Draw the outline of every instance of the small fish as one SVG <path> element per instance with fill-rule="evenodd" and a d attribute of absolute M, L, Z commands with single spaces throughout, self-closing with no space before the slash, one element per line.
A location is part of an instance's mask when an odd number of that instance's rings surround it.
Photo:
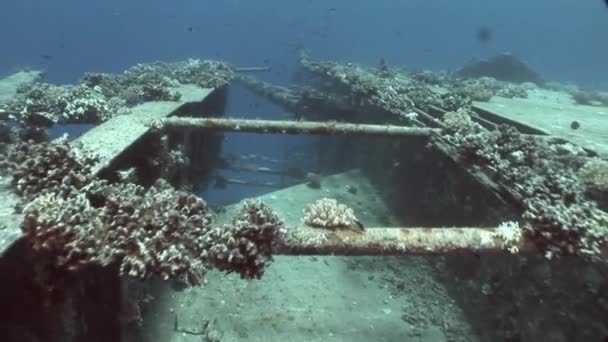
<path fill-rule="evenodd" d="M 228 180 L 226 177 L 219 175 L 215 177 L 215 182 L 213 186 L 214 189 L 226 189 L 228 185 Z"/>
<path fill-rule="evenodd" d="M 570 125 L 570 128 L 573 130 L 578 130 L 576 129 L 580 128 L 580 123 L 577 121 L 572 121 Z M 607 1 L 608 1 L 608 0 L 605 0 Z"/>
<path fill-rule="evenodd" d="M 49 61 L 54 59 L 55 58 L 51 55 L 45 54 L 41 54 L 40 57 L 45 60 Z"/>
<path fill-rule="evenodd" d="M 481 26 L 483 27 L 478 28 L 477 35 L 477 40 L 484 44 L 489 42 L 492 38 L 492 30 L 485 26 Z"/>
<path fill-rule="evenodd" d="M 187 28 L 188 33 L 189 32 L 193 32 L 193 28 L 194 27 L 190 26 L 188 27 Z"/>

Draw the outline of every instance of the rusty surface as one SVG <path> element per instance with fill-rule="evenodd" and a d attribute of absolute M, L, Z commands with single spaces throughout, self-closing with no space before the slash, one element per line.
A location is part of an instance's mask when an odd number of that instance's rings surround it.
<path fill-rule="evenodd" d="M 508 249 L 514 250 L 518 253 L 527 253 L 534 252 L 533 245 L 521 239 L 515 243 L 507 243 L 501 239 L 493 228 L 474 227 L 452 228 L 389 228 L 385 227 L 367 228 L 363 231 L 351 228 L 333 229 L 312 228 L 303 226 L 289 229 L 277 245 L 275 254 L 292 255 L 421 255 L 444 254 L 473 253 L 485 254 L 492 253 L 508 253 Z"/>
<path fill-rule="evenodd" d="M 437 129 L 389 125 L 356 124 L 332 122 L 296 121 L 282 120 L 261 120 L 239 119 L 211 118 L 169 118 L 161 120 L 164 127 L 171 129 L 204 129 L 228 131 L 258 133 L 295 134 L 342 135 L 362 135 L 385 136 L 428 136 L 435 133 L 439 133 Z"/>
<path fill-rule="evenodd" d="M 235 68 L 234 71 L 237 72 L 243 73 L 250 72 L 269 72 L 272 70 L 271 67 L 267 66 L 256 66 L 254 67 L 243 67 Z"/>
<path fill-rule="evenodd" d="M 93 168 L 93 172 L 97 173 L 109 166 L 122 155 L 130 147 L 138 141 L 151 130 L 150 125 L 151 121 L 168 117 L 185 104 L 198 102 L 204 100 L 214 89 L 206 89 L 193 85 L 184 85 L 172 89 L 181 94 L 180 101 L 154 101 L 146 102 L 132 108 L 128 115 L 118 115 L 88 131 L 73 141 L 77 144 L 81 144 L 84 148 L 98 156 L 99 162 Z"/>

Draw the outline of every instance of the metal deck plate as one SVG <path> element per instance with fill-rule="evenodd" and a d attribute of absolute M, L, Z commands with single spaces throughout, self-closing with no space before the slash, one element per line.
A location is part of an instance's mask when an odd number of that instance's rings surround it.
<path fill-rule="evenodd" d="M 186 103 L 199 102 L 205 99 L 214 89 L 210 88 L 205 89 L 194 85 L 184 85 L 173 89 L 182 95 L 179 101 L 160 101 L 146 102 L 131 109 L 131 113 L 114 117 L 90 130 L 75 140 L 75 142 L 80 143 L 88 150 L 98 155 L 100 161 L 94 170 L 95 174 L 96 173 L 108 166 L 127 149 L 147 133 L 151 128 L 147 126 L 151 121 L 168 117 L 173 114 L 176 110 Z"/>
<path fill-rule="evenodd" d="M 570 95 L 566 93 L 542 89 L 536 89 L 528 92 L 528 98 L 507 98 L 495 96 L 488 102 L 474 102 L 475 106 L 484 110 L 531 127 L 537 127 L 554 136 L 567 140 L 596 152 L 604 157 L 608 157 L 608 107 L 577 105 Z M 580 128 L 573 130 L 570 126 L 573 121 L 580 122 Z"/>

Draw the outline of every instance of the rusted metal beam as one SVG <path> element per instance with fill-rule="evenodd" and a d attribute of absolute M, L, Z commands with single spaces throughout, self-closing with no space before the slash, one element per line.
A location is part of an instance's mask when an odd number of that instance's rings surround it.
<path fill-rule="evenodd" d="M 428 112 L 418 108 L 414 108 L 414 112 L 418 114 L 421 118 L 423 122 L 434 127 L 444 128 L 445 125 L 443 123 L 439 118 L 434 117 L 428 113 Z"/>
<path fill-rule="evenodd" d="M 457 228 L 389 228 L 385 227 L 367 228 L 363 231 L 356 229 L 340 229 L 330 230 L 303 226 L 288 230 L 276 247 L 275 254 L 284 255 L 428 255 L 469 253 L 488 254 L 505 252 L 518 253 L 527 253 L 534 252 L 534 246 L 523 238 L 507 241 L 496 229 L 475 227 Z"/>
<path fill-rule="evenodd" d="M 230 165 L 226 166 L 219 166 L 218 169 L 227 170 L 237 172 L 245 172 L 260 173 L 273 175 L 284 176 L 291 176 L 289 172 L 281 170 L 278 170 L 266 167 L 261 166 L 249 165 Z"/>
<path fill-rule="evenodd" d="M 241 185 L 257 187 L 264 187 L 275 188 L 279 189 L 284 187 L 284 185 L 279 184 L 271 182 L 255 181 L 246 180 L 232 179 L 224 179 L 227 184 Z"/>
<path fill-rule="evenodd" d="M 268 72 L 272 70 L 271 67 L 267 66 L 259 66 L 255 67 L 239 67 L 234 69 L 235 72 Z"/>
<path fill-rule="evenodd" d="M 339 135 L 356 135 L 405 137 L 406 136 L 429 136 L 440 131 L 439 130 L 430 128 L 389 125 L 353 124 L 349 123 L 329 122 L 295 121 L 272 120 L 230 119 L 218 118 L 169 118 L 160 120 L 152 125 L 173 129 L 206 129 L 220 131 L 226 131 L 260 133 L 291 134 Z"/>

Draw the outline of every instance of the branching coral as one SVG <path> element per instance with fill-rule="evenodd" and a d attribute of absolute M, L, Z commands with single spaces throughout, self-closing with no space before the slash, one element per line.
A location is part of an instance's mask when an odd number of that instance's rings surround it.
<path fill-rule="evenodd" d="M 202 238 L 209 231 L 213 216 L 203 201 L 193 196 L 157 185 L 147 191 L 141 187 L 130 184 L 109 186 L 97 193 L 77 193 L 64 199 L 52 192 L 38 197 L 25 208 L 24 213 L 26 218 L 22 228 L 25 236 L 37 251 L 46 253 L 54 257 L 58 266 L 74 270 L 86 265 L 95 264 L 104 266 L 119 263 L 121 274 L 137 277 L 145 277 L 154 273 L 164 278 L 182 278 L 193 284 L 198 284 L 206 268 L 200 256 L 206 246 Z M 102 206 L 95 206 L 102 201 Z"/>
<path fill-rule="evenodd" d="M 116 113 L 121 113 L 125 102 L 116 102 L 104 95 L 99 87 L 89 87 L 83 84 L 72 86 L 60 86 L 41 83 L 36 83 L 19 90 L 16 97 L 8 103 L 7 108 L 12 113 L 12 118 L 22 123 L 45 126 L 50 126 L 55 123 L 65 122 L 92 123 L 101 121 Z"/>
<path fill-rule="evenodd" d="M 97 161 L 97 157 L 75 146 L 70 146 L 66 140 L 60 140 L 55 142 L 34 144 L 29 142 L 21 142 L 15 145 L 7 154 L 6 158 L 0 164 L 12 174 L 12 184 L 17 193 L 26 197 L 31 197 L 44 192 L 53 192 L 65 195 L 70 192 L 80 189 L 92 181 L 91 168 Z"/>
<path fill-rule="evenodd" d="M 222 229 L 216 228 L 212 235 L 214 240 L 222 242 L 210 248 L 208 257 L 218 269 L 230 272 L 238 272 L 242 278 L 258 278 L 262 276 L 266 265 L 273 259 L 271 254 L 273 242 L 283 233 L 283 224 L 281 220 L 270 208 L 260 201 L 247 201 L 230 225 L 224 225 Z"/>
<path fill-rule="evenodd" d="M 204 88 L 218 88 L 226 85 L 235 77 L 235 73 L 232 67 L 223 62 L 208 60 L 202 61 L 198 59 L 189 59 L 188 61 L 177 63 L 172 70 L 172 76 L 180 82 L 196 84 Z"/>
<path fill-rule="evenodd" d="M 497 237 L 502 240 L 505 244 L 509 252 L 513 253 L 517 253 L 519 250 L 517 246 L 520 242 L 523 235 L 523 229 L 520 227 L 518 222 L 512 221 L 506 221 L 508 222 L 503 222 L 497 227 L 496 232 Z"/>
<path fill-rule="evenodd" d="M 502 126 L 495 132 L 483 131 L 479 125 L 473 122 L 465 111 L 446 114 L 444 122 L 446 127 L 443 138 L 456 146 L 465 162 L 480 166 L 494 175 L 495 180 L 510 187 L 524 206 L 522 216 L 528 228 L 525 233 L 548 257 L 573 254 L 586 256 L 593 259 L 601 257 L 602 250 L 608 241 L 608 214 L 597 208 L 596 203 L 586 197 L 584 184 L 578 176 L 575 169 L 568 159 L 558 155 L 545 142 L 520 134 L 514 127 Z"/>
<path fill-rule="evenodd" d="M 329 62 L 315 62 L 309 59 L 305 53 L 301 55 L 301 64 L 309 71 L 320 76 L 322 89 L 326 89 L 326 93 L 336 93 L 349 98 L 352 106 L 359 107 L 364 111 L 368 108 L 379 109 L 404 117 L 414 109 L 431 110 L 435 107 L 439 107 L 449 111 L 456 111 L 462 108 L 467 109 L 473 100 L 487 101 L 494 95 L 513 97 L 527 97 L 527 92 L 524 86 L 517 85 L 499 81 L 489 77 L 482 77 L 478 79 L 468 79 L 456 78 L 452 75 L 427 71 L 410 73 L 404 72 L 394 72 L 383 61 L 379 68 L 366 68 L 349 63 L 344 64 Z"/>
<path fill-rule="evenodd" d="M 48 256 L 58 268 L 77 270 L 87 265 L 118 265 L 121 274 L 136 277 L 146 277 L 153 274 L 166 278 L 177 278 L 191 284 L 198 284 L 207 269 L 213 266 L 225 271 L 236 271 L 244 278 L 260 278 L 271 259 L 272 245 L 281 232 L 282 220 L 261 202 L 247 202 L 232 223 L 221 228 L 213 226 L 213 213 L 201 198 L 174 189 L 161 180 L 149 189 L 133 184 L 110 184 L 91 175 L 90 167 L 96 160 L 86 153 L 73 154 L 66 142 L 53 144 L 23 145 L 17 158 L 23 166 L 12 164 L 15 180 L 13 184 L 18 192 L 34 199 L 24 208 L 23 234 L 35 250 Z"/>
<path fill-rule="evenodd" d="M 343 204 L 338 203 L 337 200 L 328 198 L 322 198 L 314 203 L 305 207 L 303 211 L 304 215 L 302 219 L 302 222 L 309 226 L 327 228 L 348 227 L 354 224 L 357 220 L 352 209 Z"/>
<path fill-rule="evenodd" d="M 38 197 L 25 208 L 26 219 L 23 225 L 24 236 L 32 243 L 35 250 L 46 253 L 55 258 L 58 266 L 74 270 L 90 264 L 106 265 L 119 264 L 121 274 L 136 277 L 146 277 L 154 273 L 165 279 L 181 279 L 191 284 L 199 284 L 206 270 L 211 267 L 230 272 L 238 272 L 242 278 L 258 278 L 262 276 L 266 267 L 272 260 L 272 246 L 281 232 L 282 226 L 281 220 L 266 206 L 259 202 L 247 202 L 232 224 L 214 228 L 212 213 L 203 201 L 195 196 L 157 185 L 148 190 L 134 185 L 113 185 L 96 194 L 77 194 L 64 199 L 52 193 Z M 92 205 L 101 200 L 105 203 L 99 207 Z"/>
<path fill-rule="evenodd" d="M 56 123 L 96 123 L 105 121 L 116 115 L 128 114 L 131 106 L 148 101 L 178 101 L 182 95 L 171 88 L 186 83 L 192 83 L 208 88 L 225 86 L 234 76 L 233 68 L 223 62 L 191 60 L 187 62 L 139 64 L 128 69 L 121 74 L 110 74 L 88 73 L 75 86 L 61 86 L 42 83 L 29 84 L 19 89 L 17 96 L 8 103 L 5 110 L 10 113 L 11 117 L 23 124 L 32 124 L 40 126 L 50 126 Z"/>
<path fill-rule="evenodd" d="M 577 172 L 587 187 L 595 190 L 608 192 L 608 161 L 603 159 L 598 158 L 594 158 L 585 163 L 585 165 Z"/>
<path fill-rule="evenodd" d="M 593 158 L 585 163 L 578 171 L 579 176 L 586 187 L 586 194 L 591 198 L 597 201 L 598 205 L 604 210 L 608 210 L 608 161 L 600 158 Z"/>

